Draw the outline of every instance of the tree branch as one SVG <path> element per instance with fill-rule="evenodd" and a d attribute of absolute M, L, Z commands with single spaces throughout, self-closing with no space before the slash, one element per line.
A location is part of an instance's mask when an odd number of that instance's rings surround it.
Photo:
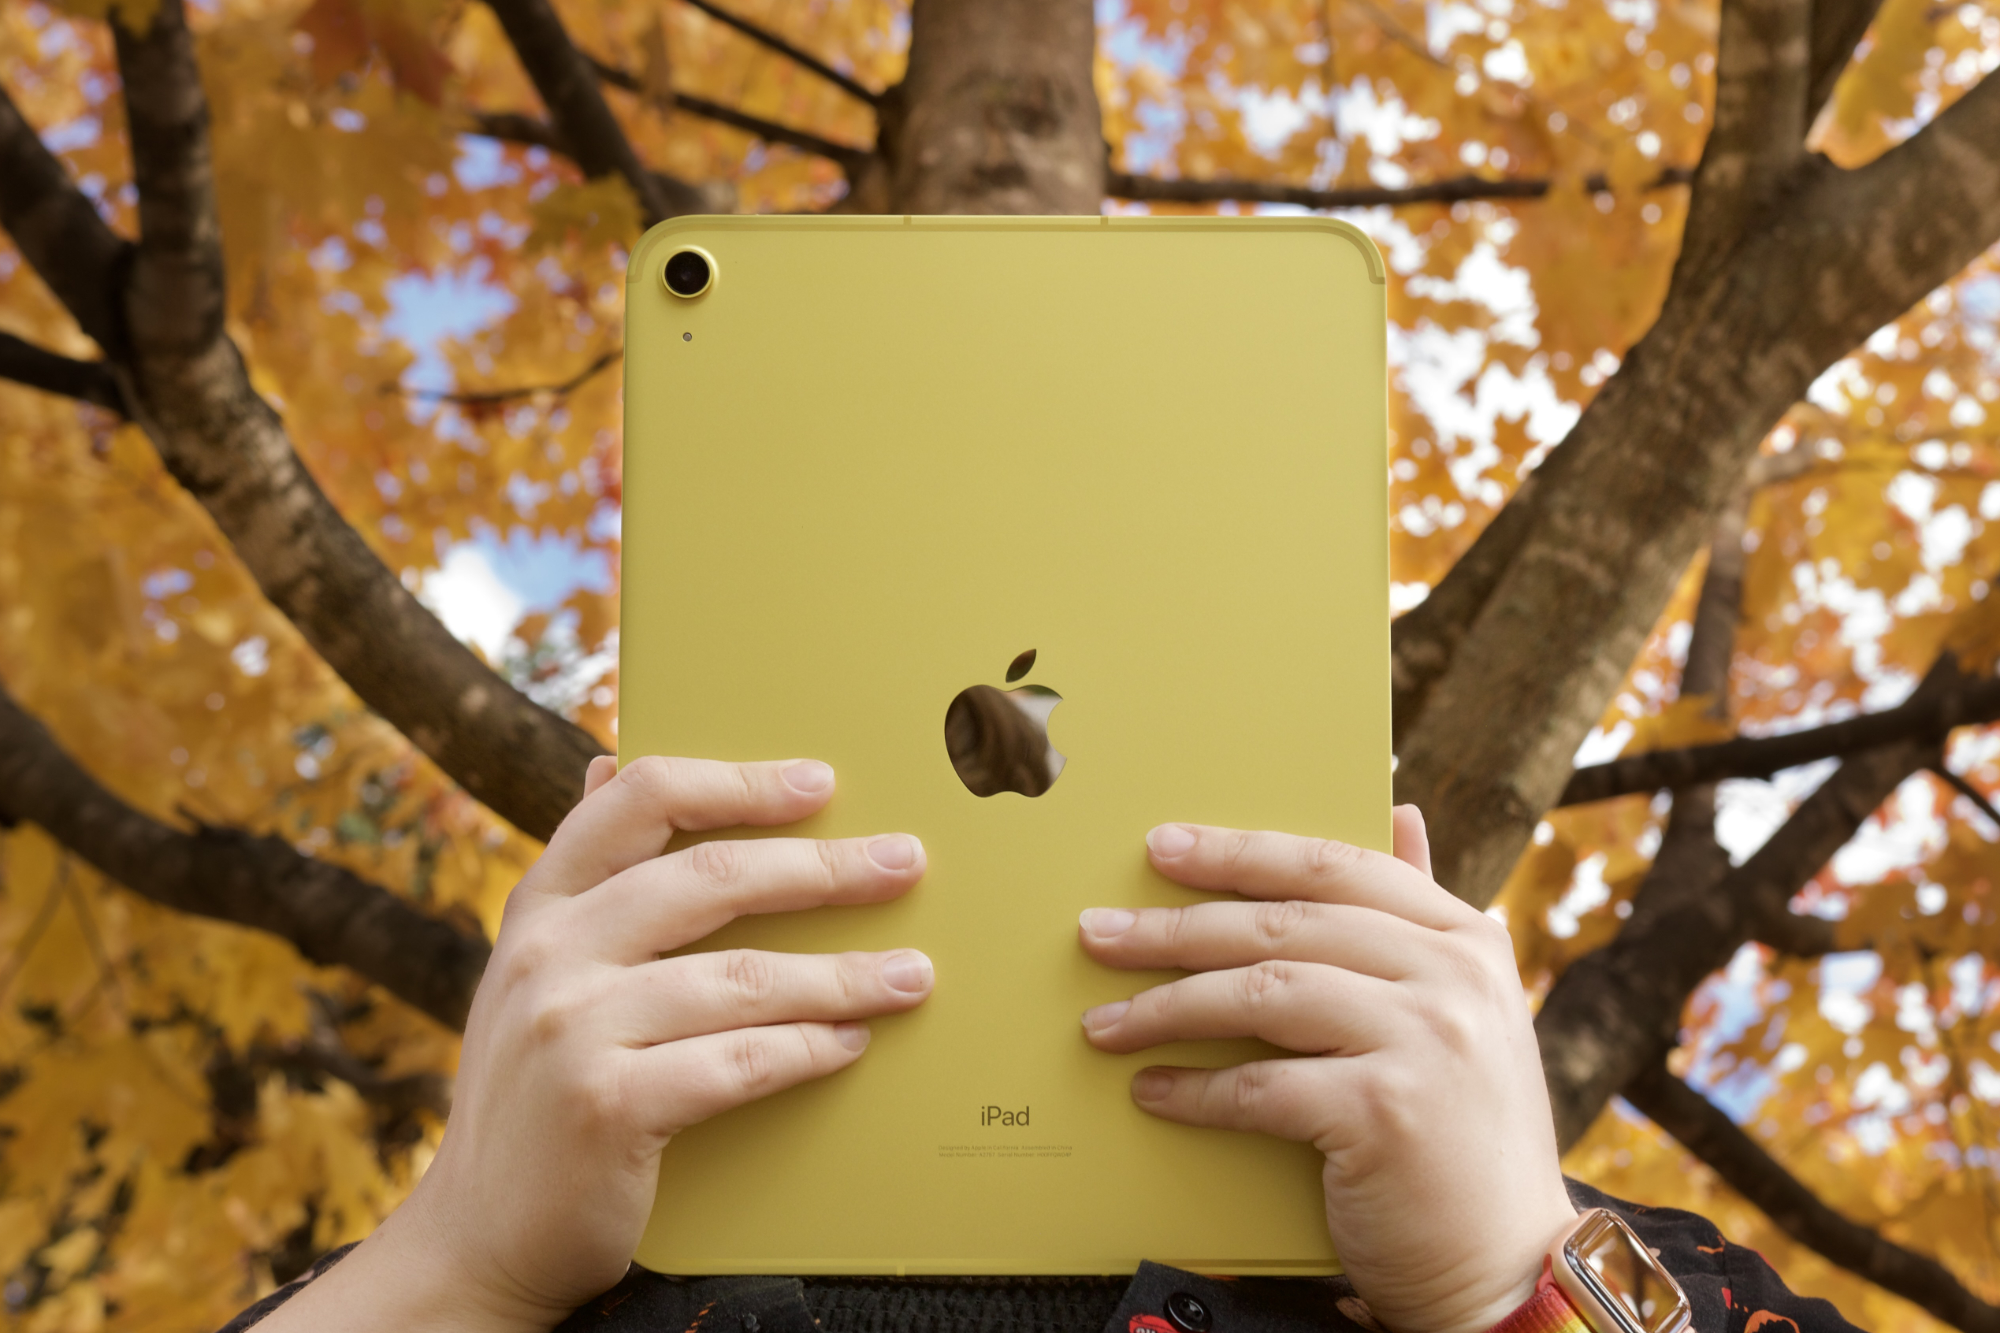
<path fill-rule="evenodd" d="M 1106 177 L 1105 194 L 1140 201 L 1195 203 L 1227 201 L 1290 204 L 1316 209 L 1357 208 L 1494 199 L 1538 199 L 1547 195 L 1557 182 L 1547 178 L 1499 179 L 1468 175 L 1409 187 L 1351 187 L 1323 189 L 1271 181 L 1165 179 L 1112 171 Z M 1693 174 L 1691 168 L 1665 168 L 1644 187 L 1649 190 L 1688 183 Z M 1611 186 L 1603 175 L 1592 175 L 1582 183 L 1591 193 L 1607 193 Z"/>
<path fill-rule="evenodd" d="M 115 373 L 107 362 L 73 359 L 48 350 L 9 334 L 0 333 L 0 378 L 53 394 L 85 402 L 122 416 L 129 416 Z"/>
<path fill-rule="evenodd" d="M 1854 172 L 1806 156 L 1786 175 L 1786 204 L 1761 219 L 1713 265 L 1680 266 L 1660 317 L 1540 469 L 1518 520 L 1489 525 L 1501 550 L 1469 554 L 1467 578 L 1491 587 L 1454 600 L 1450 624 L 1425 626 L 1436 656 L 1450 655 L 1398 745 L 1397 799 L 1423 805 L 1438 831 L 1432 850 L 1440 881 L 1476 905 L 1491 901 L 1543 812 L 1563 793 L 1575 747 L 1603 711 L 1718 508 L 1739 483 L 1762 438 L 1821 371 L 2000 239 L 2000 163 L 1989 150 L 2000 133 L 2000 79 L 1988 77 L 1902 145 Z"/>
<path fill-rule="evenodd" d="M 475 111 L 470 114 L 471 132 L 480 136 L 539 148 L 574 159 L 570 145 L 553 123 L 527 113 L 500 111 Z"/>
<path fill-rule="evenodd" d="M 1794 184 L 1793 168 L 1803 159 L 1810 120 L 1806 110 L 1811 69 L 1812 0 L 1725 0 L 1721 7 L 1713 120 L 1698 169 L 1675 273 L 1698 273 L 1747 238 L 1766 210 Z"/>
<path fill-rule="evenodd" d="M 220 328 L 222 278 L 209 181 L 202 90 L 178 0 L 164 0 L 145 38 L 118 33 L 142 215 L 148 227 L 128 297 L 129 361 L 120 361 L 127 403 L 177 480 L 208 510 L 267 595 L 356 693 L 477 798 L 532 836 L 546 838 L 580 796 L 584 768 L 602 748 L 584 731 L 538 706 L 491 671 L 404 588 L 335 509 L 302 464 L 273 409 L 252 389 L 237 349 Z"/>
<path fill-rule="evenodd" d="M 306 1036 L 276 1045 L 252 1045 L 240 1064 L 252 1073 L 268 1069 L 296 1076 L 330 1076 L 348 1084 L 363 1099 L 392 1121 L 404 1119 L 420 1109 L 442 1119 L 449 1115 L 453 1088 L 452 1078 L 432 1071 L 385 1077 L 374 1065 L 355 1054 L 342 1039 L 338 1023 L 365 1013 L 369 1004 L 343 1006 L 324 992 L 308 990 L 310 1023 Z"/>
<path fill-rule="evenodd" d="M 1731 676 L 1741 608 L 1745 560 L 1743 537 L 1755 488 L 1747 478 L 1717 517 L 1709 545 L 1707 565 L 1694 612 L 1678 693 L 1682 699 L 1710 696 L 1709 717 L 1725 724 L 1731 715 Z M 1714 784 L 1697 784 L 1676 790 L 1658 849 L 1631 902 L 1632 918 L 1644 924 L 1659 916 L 1702 901 L 1730 871 L 1730 857 L 1715 837 L 1716 791 Z"/>
<path fill-rule="evenodd" d="M 1635 903 L 1633 914 L 1613 943 L 1577 961 L 1559 978 L 1537 1016 L 1536 1026 L 1560 1141 L 1566 1149 L 1582 1136 L 1610 1098 L 1646 1068 L 1661 1063 L 1678 1041 L 1679 1021 L 1689 994 L 1761 928 L 1775 929 L 1791 898 L 1825 865 L 1905 778 L 1934 761 L 1935 747 L 1906 742 L 1869 751 L 1846 761 L 1757 852 L 1703 893 Z"/>
<path fill-rule="evenodd" d="M 883 96 L 881 92 L 870 89 L 778 36 L 727 11 L 707 0 L 685 0 L 690 6 L 837 86 L 851 96 L 873 107 L 879 105 Z"/>
<path fill-rule="evenodd" d="M 1834 1262 L 1967 1333 L 2000 1333 L 2000 1308 L 1977 1299 L 1943 1264 L 1884 1239 L 1879 1233 L 1845 1218 L 1826 1205 L 1721 1110 L 1661 1065 L 1649 1066 L 1623 1090 L 1627 1099 L 1793 1238 Z"/>
<path fill-rule="evenodd" d="M 575 160 L 570 143 L 556 126 L 547 120 L 521 112 L 475 112 L 469 113 L 469 132 L 484 137 L 541 148 Z M 695 186 L 661 173 L 651 173 L 668 198 L 676 216 L 702 212 L 728 212 L 734 209 L 733 189 L 725 183 L 716 182 Z"/>
<path fill-rule="evenodd" d="M 2000 830 L 2000 812 L 1982 792 L 1964 777 L 1940 763 L 1931 771 L 1963 797 L 1990 822 Z"/>
<path fill-rule="evenodd" d="M 1797 958 L 1818 958 L 1839 948 L 1835 924 L 1831 921 L 1811 915 L 1792 912 L 1789 908 L 1765 913 L 1752 923 L 1750 938 L 1784 955 Z"/>
<path fill-rule="evenodd" d="M 93 340 L 114 356 L 120 344 L 121 313 L 118 286 L 130 245 L 110 228 L 28 123 L 4 89 L 0 87 L 0 221 L 30 265 Z"/>
<path fill-rule="evenodd" d="M 553 123 L 586 177 L 594 179 L 615 175 L 627 180 L 638 200 L 647 225 L 687 210 L 659 174 L 645 169 L 605 100 L 590 62 L 572 41 L 549 0 L 487 0 L 549 111 Z"/>
<path fill-rule="evenodd" d="M 1759 737 L 1743 737 L 1713 744 L 1635 754 L 1575 770 L 1557 802 L 1560 807 L 1619 796 L 1734 778 L 1766 777 L 1781 770 L 1903 741 L 1939 742 L 1957 727 L 2000 721 L 2000 678 L 1959 679 L 1952 688 L 1929 695 L 1916 693 L 1898 707 L 1798 732 Z"/>
<path fill-rule="evenodd" d="M 1755 937 L 1805 957 L 1833 948 L 1833 925 L 1790 913 L 1789 903 L 1908 775 L 1942 761 L 1939 743 L 1903 741 L 1874 748 L 1846 760 L 1746 862 L 1709 883 L 1664 881 L 1650 874 L 1625 925 L 1611 944 L 1578 960 L 1558 979 L 1537 1016 L 1536 1026 L 1560 1141 L 1566 1148 L 1582 1136 L 1609 1098 L 1646 1069 L 1663 1062 L 1678 1041 L 1680 1019 L 1689 994 L 1745 942 Z M 1941 655 L 1918 688 L 1919 696 L 1949 695 L 1964 686 L 1954 657 Z"/>
<path fill-rule="evenodd" d="M 838 143 L 808 132 L 794 129 L 697 97 L 676 92 L 668 98 L 657 98 L 648 93 L 639 77 L 626 70 L 586 56 L 599 78 L 623 90 L 656 102 L 667 102 L 665 109 L 683 111 L 739 129 L 773 143 L 781 144 L 835 161 L 851 175 L 872 155 L 873 149 Z"/>
<path fill-rule="evenodd" d="M 286 940 L 313 964 L 345 966 L 449 1026 L 461 1027 L 490 950 L 488 945 L 416 910 L 409 902 L 347 871 L 302 855 L 281 839 L 203 825 L 184 833 L 137 811 L 100 786 L 66 754 L 44 727 L 0 688 L 0 810 L 8 819 L 33 821 L 72 853 L 134 892 L 171 909 L 258 929 Z"/>
<path fill-rule="evenodd" d="M 492 407 L 546 393 L 559 395 L 571 392 L 621 358 L 623 348 L 615 348 L 602 354 L 573 376 L 562 382 L 542 385 L 520 386 L 505 389 L 469 392 L 408 389 L 398 384 L 384 385 L 384 392 L 397 392 L 414 399 L 478 408 Z"/>
<path fill-rule="evenodd" d="M 112 27 L 128 113 L 128 127 L 141 233 L 123 296 L 127 335 L 133 347 L 174 357 L 199 356 L 219 343 L 225 318 L 224 268 L 206 99 L 195 62 L 193 38 L 185 23 L 180 0 L 164 0 L 143 37 L 115 18 Z"/>
<path fill-rule="evenodd" d="M 1811 65 L 1807 88 L 1805 119 L 1808 126 L 1814 121 L 1829 98 L 1839 78 L 1851 62 L 1853 54 L 1880 6 L 1882 0 L 1814 0 L 1811 16 Z"/>

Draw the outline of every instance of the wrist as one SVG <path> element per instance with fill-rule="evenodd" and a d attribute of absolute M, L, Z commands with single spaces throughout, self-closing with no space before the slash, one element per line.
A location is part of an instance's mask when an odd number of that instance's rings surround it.
<path fill-rule="evenodd" d="M 1577 1214 L 1564 1198 L 1562 1207 L 1542 1216 L 1540 1224 L 1518 1228 L 1507 1240 L 1504 1254 L 1479 1286 L 1463 1289 L 1460 1309 L 1426 1327 L 1425 1333 L 1545 1333 L 1549 1331 L 1507 1327 L 1509 1320 L 1538 1299 L 1548 1272 L 1548 1251 L 1577 1224 Z M 1580 1328 L 1575 1333 L 1588 1333 L 1588 1329 Z"/>
<path fill-rule="evenodd" d="M 429 1333 L 547 1333 L 569 1313 L 548 1309 L 480 1277 L 413 1197 L 347 1255 L 266 1318 L 258 1327 L 271 1333 L 310 1329 L 317 1333 L 370 1333 L 385 1328 L 423 1328 Z"/>
<path fill-rule="evenodd" d="M 1552 1259 L 1545 1257 L 1542 1271 L 1528 1298 L 1492 1326 L 1489 1333 L 1593 1333 L 1579 1309 L 1553 1278 Z"/>
<path fill-rule="evenodd" d="M 434 1206 L 436 1195 L 420 1186 L 355 1252 L 380 1244 L 376 1262 L 395 1276 L 410 1299 L 432 1313 L 438 1328 L 469 1333 L 546 1333 L 570 1314 L 569 1308 L 556 1308 L 524 1291 L 503 1265 L 480 1253 L 452 1223 L 448 1213 Z"/>

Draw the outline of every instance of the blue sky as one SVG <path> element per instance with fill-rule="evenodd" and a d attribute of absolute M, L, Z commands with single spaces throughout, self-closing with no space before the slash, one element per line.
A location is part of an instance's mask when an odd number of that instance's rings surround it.
<path fill-rule="evenodd" d="M 437 568 L 425 574 L 422 594 L 457 636 L 475 643 L 491 657 L 497 656 L 511 626 L 525 613 L 557 607 L 580 587 L 603 592 L 611 586 L 611 572 L 603 555 L 575 540 L 516 526 L 507 530 L 481 525 L 472 540 L 440 547 Z M 450 390 L 454 380 L 440 350 L 445 339 L 463 339 L 515 310 L 513 295 L 490 281 L 485 261 L 475 258 L 458 268 L 398 277 L 386 288 L 391 310 L 383 329 L 411 349 L 416 356 L 403 381 L 411 389 Z M 496 144 L 466 139 L 457 170 L 462 182 L 472 187 L 492 183 L 503 169 Z"/>

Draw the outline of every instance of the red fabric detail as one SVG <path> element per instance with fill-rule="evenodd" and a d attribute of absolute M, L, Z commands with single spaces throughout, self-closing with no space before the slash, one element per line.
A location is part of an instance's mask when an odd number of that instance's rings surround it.
<path fill-rule="evenodd" d="M 1799 1333 L 1799 1325 L 1793 1319 L 1768 1310 L 1759 1310 L 1750 1316 L 1745 1326 L 1745 1333 L 1754 1333 L 1761 1328 L 1776 1324 L 1789 1325 L 1793 1333 Z"/>
<path fill-rule="evenodd" d="M 1164 1319 L 1154 1315 L 1140 1314 L 1131 1317 L 1128 1324 L 1128 1333 L 1179 1333 L 1176 1329 Z"/>

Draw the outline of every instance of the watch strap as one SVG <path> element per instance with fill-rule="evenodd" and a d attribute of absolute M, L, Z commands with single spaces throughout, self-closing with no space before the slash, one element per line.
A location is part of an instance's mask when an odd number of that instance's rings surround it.
<path fill-rule="evenodd" d="M 1507 1316 L 1493 1326 L 1487 1333 L 1594 1333 L 1576 1305 L 1554 1280 L 1551 1259 L 1545 1256 L 1542 1272 L 1530 1297 Z"/>

